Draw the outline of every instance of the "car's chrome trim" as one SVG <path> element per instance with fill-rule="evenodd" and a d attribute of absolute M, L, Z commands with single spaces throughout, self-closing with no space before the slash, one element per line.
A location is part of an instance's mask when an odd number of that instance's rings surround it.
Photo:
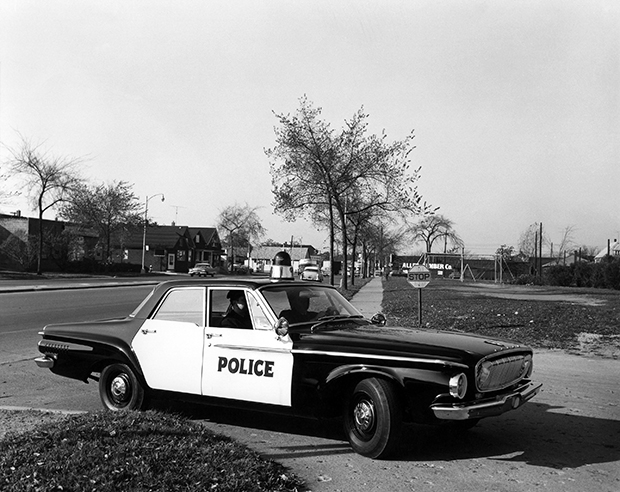
<path fill-rule="evenodd" d="M 523 370 L 523 362 L 529 355 L 530 365 L 532 364 L 532 352 L 525 353 L 521 350 L 513 349 L 509 349 L 498 353 L 490 354 L 479 361 L 476 365 L 474 373 L 476 375 L 475 380 L 475 384 L 478 391 L 488 393 L 502 390 L 515 384 L 526 376 L 527 370 Z M 494 366 L 491 376 L 492 379 L 499 379 L 499 382 L 489 382 L 490 387 L 481 387 L 478 376 L 481 364 L 487 361 Z"/>
<path fill-rule="evenodd" d="M 46 368 L 50 369 L 54 367 L 55 360 L 52 358 L 47 356 L 43 356 L 41 357 L 35 358 L 35 362 L 39 368 Z"/>
<path fill-rule="evenodd" d="M 421 363 L 435 365 L 439 365 L 464 369 L 468 369 L 467 365 L 461 363 L 439 359 L 431 359 L 415 357 L 411 357 L 384 355 L 351 352 L 329 351 L 305 349 L 292 349 L 293 354 L 314 355 L 320 355 L 334 357 L 359 358 L 368 359 L 393 361 L 398 362 Z"/>
<path fill-rule="evenodd" d="M 449 404 L 439 403 L 431 405 L 431 409 L 438 419 L 447 420 L 459 420 L 476 419 L 498 415 L 517 408 L 535 396 L 540 390 L 542 383 L 537 383 L 529 381 L 510 392 L 493 398 L 484 399 L 476 402 L 470 402 Z"/>
<path fill-rule="evenodd" d="M 213 347 L 228 349 L 233 350 L 258 352 L 279 353 L 290 353 L 291 351 L 285 348 L 279 348 L 259 347 L 253 346 L 231 345 L 225 344 L 213 343 Z"/>
<path fill-rule="evenodd" d="M 62 351 L 63 352 L 71 351 L 88 352 L 93 351 L 93 347 L 91 346 L 68 342 L 64 342 L 49 340 L 44 339 L 44 340 L 39 341 L 38 345 L 41 351 L 48 350 L 58 352 Z"/>

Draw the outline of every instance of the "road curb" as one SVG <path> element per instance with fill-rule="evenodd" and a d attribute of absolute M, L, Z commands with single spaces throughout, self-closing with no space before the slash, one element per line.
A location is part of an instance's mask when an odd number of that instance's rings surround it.
<path fill-rule="evenodd" d="M 37 408 L 33 407 L 11 406 L 0 406 L 0 411 L 32 411 L 44 413 L 49 413 L 65 415 L 72 415 L 83 414 L 90 413 L 87 411 L 73 410 L 53 409 Z"/>
<path fill-rule="evenodd" d="M 101 284 L 92 284 L 88 283 L 63 285 L 40 285 L 26 286 L 4 287 L 0 286 L 0 293 L 36 292 L 41 291 L 68 290 L 89 289 L 142 286 L 156 285 L 162 281 L 139 281 L 137 282 L 130 282 L 126 283 L 122 282 L 116 282 Z"/>

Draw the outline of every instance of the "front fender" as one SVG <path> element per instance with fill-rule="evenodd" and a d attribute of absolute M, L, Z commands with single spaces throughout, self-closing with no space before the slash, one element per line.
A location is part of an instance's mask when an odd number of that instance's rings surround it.
<path fill-rule="evenodd" d="M 405 389 L 407 386 L 419 384 L 429 385 L 448 386 L 449 380 L 455 371 L 443 371 L 426 369 L 414 368 L 391 367 L 363 364 L 346 364 L 338 367 L 332 370 L 326 378 L 325 383 L 327 387 L 338 385 L 345 380 L 352 378 L 356 380 L 368 377 L 383 377 L 394 381 L 400 388 Z"/>
<path fill-rule="evenodd" d="M 428 369 L 381 366 L 362 364 L 347 364 L 333 369 L 326 378 L 320 392 L 324 413 L 333 414 L 340 409 L 355 385 L 361 380 L 370 377 L 384 378 L 392 382 L 396 387 L 408 421 L 415 421 L 424 422 L 429 420 L 428 411 L 428 406 L 438 395 L 448 393 L 450 378 L 460 371 L 456 368 Z"/>

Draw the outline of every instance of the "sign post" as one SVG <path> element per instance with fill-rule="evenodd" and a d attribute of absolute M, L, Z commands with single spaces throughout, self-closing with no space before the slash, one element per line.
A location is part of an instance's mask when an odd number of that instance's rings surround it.
<path fill-rule="evenodd" d="M 422 326 L 422 289 L 428 285 L 431 279 L 431 273 L 424 265 L 415 265 L 408 271 L 407 280 L 414 288 L 418 289 L 418 318 L 419 326 Z"/>

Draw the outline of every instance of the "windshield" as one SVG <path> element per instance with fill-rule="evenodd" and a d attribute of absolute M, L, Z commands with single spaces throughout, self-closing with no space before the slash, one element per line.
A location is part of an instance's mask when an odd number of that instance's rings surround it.
<path fill-rule="evenodd" d="M 325 316 L 349 316 L 362 317 L 361 313 L 354 307 L 336 290 L 327 286 L 313 285 L 278 284 L 262 288 L 261 292 L 268 303 L 278 318 L 283 317 L 287 319 L 291 325 L 299 323 L 314 322 Z"/>

